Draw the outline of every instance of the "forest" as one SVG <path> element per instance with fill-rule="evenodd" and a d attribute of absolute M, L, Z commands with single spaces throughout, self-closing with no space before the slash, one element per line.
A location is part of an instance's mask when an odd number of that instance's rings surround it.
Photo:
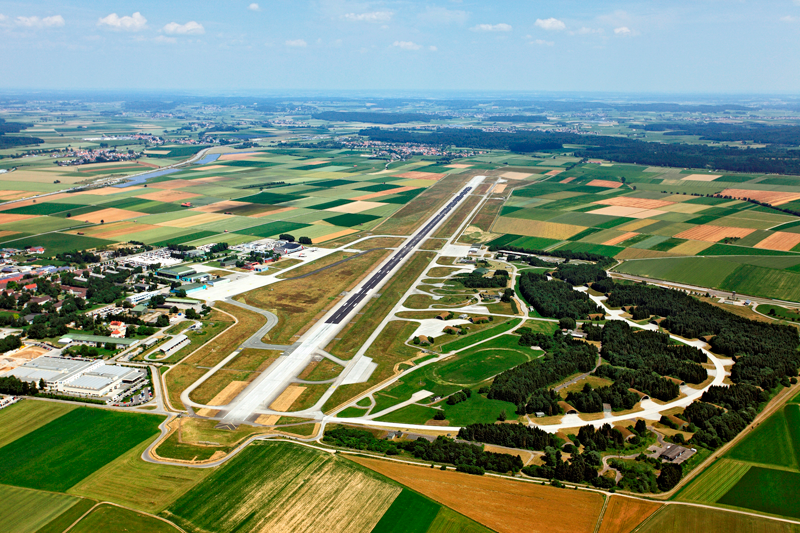
<path fill-rule="evenodd" d="M 601 356 L 613 365 L 638 370 L 646 370 L 664 376 L 672 376 L 688 383 L 699 384 L 707 379 L 709 373 L 699 363 L 705 362 L 706 357 L 699 349 L 684 345 L 671 345 L 669 336 L 660 332 L 633 329 L 625 321 L 615 320 L 606 323 L 603 329 Z"/>
<path fill-rule="evenodd" d="M 330 121 L 335 122 L 358 122 L 380 124 L 394 124 L 414 122 L 429 122 L 437 118 L 442 118 L 432 114 L 420 113 L 396 113 L 370 112 L 324 111 L 312 114 L 313 119 Z"/>
<path fill-rule="evenodd" d="M 629 125 L 630 128 L 641 129 L 648 131 L 664 132 L 668 136 L 690 135 L 699 136 L 701 140 L 708 140 L 720 142 L 737 142 L 748 141 L 760 144 L 773 144 L 789 146 L 795 146 L 800 145 L 800 126 L 778 125 L 770 125 L 754 123 L 748 124 L 739 124 L 714 122 L 712 123 L 657 123 L 641 125 Z"/>
<path fill-rule="evenodd" d="M 24 129 L 30 127 L 30 124 L 19 123 L 15 122 L 8 122 L 4 119 L 0 119 L 0 149 L 12 148 L 18 146 L 22 146 L 36 144 L 40 144 L 44 142 L 42 139 L 34 137 L 22 136 L 7 136 L 6 133 L 18 133 Z"/>
<path fill-rule="evenodd" d="M 520 292 L 527 302 L 534 307 L 539 314 L 544 317 L 559 318 L 569 317 L 576 320 L 585 318 L 590 314 L 603 312 L 589 297 L 586 293 L 575 291 L 570 284 L 556 280 L 548 281 L 545 275 L 528 271 L 523 271 L 520 276 L 519 287 Z"/>
<path fill-rule="evenodd" d="M 559 447 L 562 441 L 557 437 L 539 428 L 534 428 L 519 424 L 492 424 L 476 423 L 461 428 L 457 436 L 461 439 L 514 448 L 542 451 L 547 447 Z"/>
<path fill-rule="evenodd" d="M 604 159 L 618 162 L 657 166 L 689 168 L 707 168 L 741 172 L 800 174 L 800 152 L 776 146 L 743 150 L 737 147 L 676 143 L 671 144 L 651 142 L 635 139 L 597 135 L 589 136 L 572 133 L 541 131 L 487 132 L 480 130 L 459 130 L 440 128 L 431 133 L 406 130 L 382 130 L 378 127 L 359 131 L 359 135 L 368 137 L 372 140 L 386 142 L 468 147 L 479 149 L 507 150 L 525 153 L 533 151 L 558 149 L 549 146 L 569 144 L 583 146 L 573 151 L 577 157 Z"/>

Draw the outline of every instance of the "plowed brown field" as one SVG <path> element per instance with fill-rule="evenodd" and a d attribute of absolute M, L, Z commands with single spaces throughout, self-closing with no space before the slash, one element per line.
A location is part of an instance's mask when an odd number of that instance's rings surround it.
<path fill-rule="evenodd" d="M 587 183 L 588 186 L 602 187 L 609 188 L 618 188 L 622 186 L 621 182 L 612 181 L 608 180 L 595 179 Z"/>
<path fill-rule="evenodd" d="M 787 203 L 800 198 L 800 193 L 791 192 L 769 191 L 762 191 L 742 189 L 725 189 L 719 194 L 723 196 L 728 196 L 739 199 L 752 199 L 760 202 L 764 202 L 773 205 L 779 205 Z"/>
<path fill-rule="evenodd" d="M 747 228 L 726 227 L 711 225 L 700 225 L 694 228 L 679 233 L 673 236 L 678 238 L 711 242 L 717 242 L 727 237 L 737 237 L 741 238 L 745 237 L 756 230 Z"/>
<path fill-rule="evenodd" d="M 561 489 L 529 483 L 472 475 L 362 457 L 350 457 L 356 462 L 405 485 L 500 533 L 569 533 L 592 532 L 596 524 L 603 502 L 599 494 L 587 492 Z"/>
<path fill-rule="evenodd" d="M 661 507 L 661 504 L 614 495 L 610 499 L 603 517 L 599 533 L 630 533 L 637 526 Z"/>

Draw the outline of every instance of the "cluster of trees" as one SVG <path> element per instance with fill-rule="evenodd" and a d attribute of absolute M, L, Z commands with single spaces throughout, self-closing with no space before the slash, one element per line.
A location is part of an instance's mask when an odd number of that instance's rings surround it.
<path fill-rule="evenodd" d="M 166 246 L 168 250 L 173 251 L 179 252 L 183 252 L 193 250 L 197 247 L 190 245 L 172 243 L 168 243 Z"/>
<path fill-rule="evenodd" d="M 413 441 L 393 442 L 375 437 L 372 433 L 359 429 L 340 427 L 326 430 L 323 441 L 332 445 L 360 450 L 373 451 L 393 455 L 406 451 L 416 458 L 439 463 L 453 464 L 460 470 L 470 473 L 481 474 L 488 470 L 502 473 L 519 471 L 523 464 L 519 456 L 515 456 L 484 451 L 481 446 L 460 442 L 441 436 L 431 443 L 422 438 Z"/>
<path fill-rule="evenodd" d="M 560 331 L 556 331 L 552 337 L 541 334 L 525 334 L 520 339 L 520 345 L 537 345 L 544 349 L 547 353 L 544 359 L 524 363 L 501 373 L 494 379 L 487 398 L 507 401 L 517 405 L 517 414 L 531 413 L 540 411 L 548 415 L 558 414 L 560 410 L 558 403 L 562 398 L 546 387 L 562 380 L 567 376 L 580 372 L 587 372 L 594 368 L 598 355 L 595 346 L 562 335 Z"/>
<path fill-rule="evenodd" d="M 592 253 L 567 250 L 555 250 L 547 251 L 536 249 L 532 249 L 514 246 L 502 245 L 490 245 L 488 250 L 492 251 L 505 250 L 511 252 L 548 256 L 560 258 L 567 260 L 577 260 L 595 262 L 601 267 L 614 262 L 613 259 L 597 254 Z M 554 265 L 534 257 L 530 257 L 529 262 L 532 266 L 553 267 Z"/>
<path fill-rule="evenodd" d="M 599 265 L 591 263 L 565 263 L 558 264 L 558 267 L 554 277 L 564 280 L 574 286 L 579 286 L 603 280 L 608 277 L 606 271 Z"/>
<path fill-rule="evenodd" d="M 74 273 L 65 272 L 61 274 L 61 281 L 62 285 L 78 286 L 83 286 L 87 288 L 86 299 L 93 304 L 106 304 L 111 303 L 125 296 L 125 291 L 124 284 L 130 274 L 121 272 L 117 274 L 104 273 L 104 278 L 89 276 L 86 282 L 76 282 Z M 138 273 L 137 270 L 141 271 L 139 266 L 132 273 Z"/>
<path fill-rule="evenodd" d="M 8 335 L 10 336 L 0 339 L 0 353 L 3 353 L 20 348 L 22 345 L 21 336 Z"/>
<path fill-rule="evenodd" d="M 499 288 L 506 287 L 508 283 L 508 272 L 504 270 L 497 270 L 492 278 L 488 278 L 474 271 L 470 273 L 460 275 L 454 278 L 458 282 L 462 283 L 465 288 Z"/>
<path fill-rule="evenodd" d="M 590 137 L 571 133 L 546 131 L 491 132 L 477 130 L 458 130 L 447 128 L 440 128 L 432 132 L 423 132 L 407 130 L 385 130 L 378 128 L 360 130 L 359 134 L 377 141 L 506 150 L 528 152 L 533 146 L 535 150 L 560 149 L 563 144 L 584 146 L 574 151 L 576 157 L 604 159 L 625 163 L 670 167 L 723 169 L 732 171 L 787 174 L 800 174 L 800 153 L 780 146 L 772 146 L 742 150 L 737 147 L 679 143 L 659 143 L 636 139 L 598 135 Z"/>
<path fill-rule="evenodd" d="M 677 398 L 680 393 L 680 387 L 676 382 L 651 371 L 641 370 L 632 370 L 610 365 L 602 365 L 595 371 L 595 375 L 609 379 L 617 383 L 621 383 L 627 388 L 632 388 L 659 400 L 664 401 L 669 401 Z"/>
<path fill-rule="evenodd" d="M 249 189 L 258 188 L 261 190 L 268 188 L 281 187 L 279 186 L 289 185 L 283 181 L 273 181 L 275 182 L 270 182 L 258 184 L 243 185 L 235 188 L 245 189 Z"/>
<path fill-rule="evenodd" d="M 575 319 L 585 318 L 590 314 L 603 312 L 589 297 L 588 294 L 576 291 L 567 283 L 554 280 L 549 282 L 545 275 L 529 271 L 521 272 L 519 288 L 522 295 L 536 310 L 541 316 L 557 318 L 567 317 Z"/>
<path fill-rule="evenodd" d="M 85 251 L 71 251 L 67 252 L 63 252 L 56 254 L 56 259 L 68 263 L 95 263 L 101 260 L 99 256 L 93 253 Z"/>
<path fill-rule="evenodd" d="M 35 395 L 39 392 L 35 384 L 29 383 L 25 381 L 22 381 L 14 376 L 10 376 L 8 377 L 0 377 L 0 393 L 15 396 Z"/>
<path fill-rule="evenodd" d="M 672 376 L 688 383 L 698 384 L 706 380 L 708 376 L 707 370 L 698 363 L 706 362 L 706 356 L 698 349 L 689 346 L 671 344 L 669 336 L 661 332 L 635 330 L 623 321 L 609 321 L 603 329 L 601 356 L 613 365 L 638 370 L 645 370 L 665 376 Z"/>
<path fill-rule="evenodd" d="M 595 486 L 609 488 L 616 486 L 613 479 L 598 476 L 598 470 L 602 465 L 602 460 L 600 454 L 594 451 L 585 451 L 581 453 L 573 453 L 568 461 L 562 459 L 562 452 L 554 448 L 547 448 L 543 459 L 545 464 L 526 466 L 521 471 L 529 476 L 578 483 L 588 482 Z"/>
<path fill-rule="evenodd" d="M 467 401 L 472 395 L 472 390 L 468 388 L 465 388 L 453 394 L 448 397 L 446 403 L 449 405 L 455 405 L 462 402 Z"/>
<path fill-rule="evenodd" d="M 629 390 L 627 386 L 621 382 L 615 382 L 610 386 L 600 387 L 594 390 L 588 382 L 580 392 L 569 392 L 565 400 L 579 411 L 586 413 L 591 413 L 602 412 L 604 403 L 610 404 L 612 409 L 631 409 L 639 400 L 639 396 Z"/>
<path fill-rule="evenodd" d="M 6 136 L 5 133 L 17 133 L 32 125 L 15 122 L 8 122 L 4 119 L 0 119 L 0 149 L 4 149 L 27 145 L 37 144 L 41 144 L 45 141 L 39 138 L 27 136 Z"/>
<path fill-rule="evenodd" d="M 749 383 L 740 383 L 729 387 L 715 386 L 710 387 L 703 395 L 699 401 L 695 401 L 685 409 L 681 417 L 698 428 L 691 439 L 691 443 L 698 444 L 711 448 L 716 448 L 731 440 L 749 424 L 755 417 L 763 404 L 768 401 L 769 395 L 763 390 Z"/>
<path fill-rule="evenodd" d="M 222 242 L 214 244 L 210 247 L 209 252 L 213 254 L 218 253 L 224 252 L 224 251 L 228 250 L 229 246 L 227 242 Z"/>
<path fill-rule="evenodd" d="M 549 446 L 559 447 L 562 441 L 557 437 L 537 427 L 530 427 L 520 424 L 492 424 L 476 423 L 461 428 L 457 434 L 460 439 L 498 445 L 507 447 L 542 451 Z"/>

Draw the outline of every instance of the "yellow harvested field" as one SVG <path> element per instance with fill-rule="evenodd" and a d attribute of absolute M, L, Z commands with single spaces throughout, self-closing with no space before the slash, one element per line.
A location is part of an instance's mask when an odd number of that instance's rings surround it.
<path fill-rule="evenodd" d="M 742 189 L 725 189 L 719 194 L 723 196 L 728 196 L 739 199 L 751 199 L 769 204 L 775 206 L 784 204 L 795 200 L 800 199 L 800 193 L 773 191 L 762 191 Z"/>
<path fill-rule="evenodd" d="M 210 170 L 214 170 L 225 169 L 230 170 L 230 167 L 228 167 L 224 165 L 220 165 L 214 164 L 216 165 L 210 165 L 202 166 L 192 169 L 193 170 L 197 172 L 207 171 Z"/>
<path fill-rule="evenodd" d="M 149 200 L 155 200 L 163 202 L 174 202 L 202 196 L 198 194 L 175 190 L 167 191 L 157 190 L 137 197 Z"/>
<path fill-rule="evenodd" d="M 756 248 L 771 249 L 776 250 L 789 251 L 800 243 L 800 234 L 785 232 L 775 232 L 758 243 L 753 247 Z"/>
<path fill-rule="evenodd" d="M 637 526 L 654 513 L 661 507 L 660 503 L 628 498 L 617 495 L 612 495 L 604 512 L 599 533 L 629 533 L 634 530 Z"/>
<path fill-rule="evenodd" d="M 208 213 L 223 212 L 233 208 L 251 205 L 250 203 L 246 202 L 234 201 L 230 200 L 228 201 L 224 201 L 213 203 L 208 205 L 195 208 L 192 210 Z"/>
<path fill-rule="evenodd" d="M 570 183 L 570 182 L 575 180 L 577 178 L 573 177 L 568 177 L 560 181 L 560 183 Z"/>
<path fill-rule="evenodd" d="M 332 240 L 352 234 L 359 231 L 351 228 L 324 235 L 313 239 L 315 243 L 320 243 Z"/>
<path fill-rule="evenodd" d="M 404 182 L 407 186 L 411 186 L 417 188 L 428 188 L 436 185 L 437 181 L 436 179 L 425 179 L 419 178 L 417 179 L 408 179 Z"/>
<path fill-rule="evenodd" d="M 460 164 L 456 163 L 454 164 L 444 165 L 449 168 L 462 169 L 470 168 L 474 165 L 464 164 Z"/>
<path fill-rule="evenodd" d="M 448 507 L 500 533 L 589 533 L 593 531 L 603 504 L 603 496 L 587 491 L 573 491 L 519 481 L 514 481 L 484 476 L 478 476 L 363 457 L 351 456 L 351 460 L 399 482 Z"/>
<path fill-rule="evenodd" d="M 637 218 L 642 219 L 664 214 L 665 211 L 653 209 L 645 209 L 629 207 L 615 206 L 610 206 L 598 209 L 588 212 L 594 214 L 600 214 L 609 216 L 620 217 Z"/>
<path fill-rule="evenodd" d="M 436 173 L 416 171 L 409 171 L 404 173 L 396 175 L 398 177 L 410 179 L 421 179 L 438 181 L 440 179 L 446 176 L 446 174 L 440 173 Z"/>
<path fill-rule="evenodd" d="M 506 217 L 499 217 L 495 223 L 491 231 L 494 233 L 514 234 L 526 236 L 550 238 L 562 240 L 570 237 L 586 229 L 586 227 L 574 225 L 554 223 Z"/>
<path fill-rule="evenodd" d="M 19 232 L 8 230 L 4 230 L 0 231 L 0 238 L 3 237 L 14 235 L 19 233 Z"/>
<path fill-rule="evenodd" d="M 300 395 L 305 391 L 306 387 L 291 384 L 273 401 L 269 408 L 277 411 L 286 412 Z"/>
<path fill-rule="evenodd" d="M 678 213 L 691 214 L 697 213 L 707 209 L 711 206 L 701 204 L 679 203 L 674 203 L 671 205 L 660 208 L 665 211 Z"/>
<path fill-rule="evenodd" d="M 205 213 L 160 223 L 156 225 L 177 228 L 191 228 L 202 224 L 206 224 L 228 219 L 232 216 L 216 213 Z"/>
<path fill-rule="evenodd" d="M 507 184 L 496 184 L 492 190 L 493 193 L 498 194 L 502 193 L 506 190 Z"/>
<path fill-rule="evenodd" d="M 417 188 L 418 187 L 405 186 L 392 189 L 368 194 L 352 198 L 352 200 L 360 201 L 373 199 L 378 198 L 384 196 L 396 194 Z"/>
<path fill-rule="evenodd" d="M 22 200 L 7 204 L 0 207 L 0 210 L 12 209 L 22 207 L 33 205 L 38 202 L 34 199 L 30 199 L 26 200 Z M 69 198 L 71 196 L 67 193 L 61 193 L 52 195 L 45 197 L 48 202 L 59 199 Z M 41 202 L 41 198 L 39 201 Z"/>
<path fill-rule="evenodd" d="M 594 202 L 596 204 L 612 206 L 628 207 L 642 209 L 657 209 L 668 206 L 670 206 L 674 203 L 669 201 L 640 198 L 636 198 L 623 196 L 621 197 L 606 199 Z"/>
<path fill-rule="evenodd" d="M 138 224 L 130 221 L 116 223 L 109 226 L 104 225 L 91 228 L 87 228 L 83 230 L 87 235 L 98 238 L 113 240 L 117 237 L 131 233 L 137 233 L 148 230 L 160 228 L 158 226 L 146 224 Z M 77 234 L 79 230 L 73 230 L 68 233 Z"/>
<path fill-rule="evenodd" d="M 681 181 L 699 181 L 708 182 L 713 181 L 722 176 L 723 175 L 703 174 L 691 174 L 681 178 Z"/>
<path fill-rule="evenodd" d="M 367 210 L 386 205 L 385 203 L 368 201 L 355 201 L 347 204 L 327 209 L 325 210 L 327 211 L 345 213 L 360 213 Z"/>
<path fill-rule="evenodd" d="M 232 400 L 243 390 L 244 390 L 250 382 L 244 381 L 232 381 L 210 401 L 208 405 L 219 406 L 227 405 Z"/>
<path fill-rule="evenodd" d="M 554 176 L 564 172 L 563 170 L 555 169 L 545 173 L 544 175 L 549 176 Z"/>
<path fill-rule="evenodd" d="M 755 229 L 718 226 L 712 225 L 701 225 L 679 233 L 673 236 L 679 238 L 704 241 L 709 242 L 717 242 L 727 237 L 737 237 L 741 238 L 745 237 L 754 231 Z"/>
<path fill-rule="evenodd" d="M 109 208 L 74 217 L 83 221 L 96 224 L 102 221 L 106 222 L 114 222 L 122 220 L 133 219 L 139 217 L 147 216 L 146 213 L 124 210 L 125 209 Z"/>
<path fill-rule="evenodd" d="M 595 179 L 585 184 L 588 186 L 600 187 L 611 188 L 618 188 L 622 186 L 621 182 L 606 180 L 599 179 Z"/>
<path fill-rule="evenodd" d="M 670 250 L 670 253 L 682 255 L 695 255 L 710 247 L 713 243 L 697 240 L 691 240 L 680 244 Z"/>
<path fill-rule="evenodd" d="M 231 153 L 222 155 L 217 159 L 224 161 L 233 161 L 250 159 L 260 154 L 254 153 Z"/>
<path fill-rule="evenodd" d="M 533 175 L 534 174 L 528 173 L 508 171 L 503 173 L 499 175 L 502 177 L 508 179 L 516 180 L 520 180 L 525 179 Z"/>
<path fill-rule="evenodd" d="M 28 191 L 8 190 L 0 190 L 0 199 L 5 200 L 12 200 L 32 193 Z"/>
<path fill-rule="evenodd" d="M 602 243 L 604 245 L 610 245 L 608 246 L 614 245 L 620 243 L 637 235 L 640 233 L 632 232 L 628 232 L 608 240 Z"/>
<path fill-rule="evenodd" d="M 258 424 L 265 425 L 275 425 L 281 417 L 281 415 L 261 415 L 254 421 Z"/>
<path fill-rule="evenodd" d="M 654 223 L 653 221 L 645 219 L 638 219 L 640 220 L 635 220 L 616 227 L 619 231 L 635 231 L 641 229 Z"/>

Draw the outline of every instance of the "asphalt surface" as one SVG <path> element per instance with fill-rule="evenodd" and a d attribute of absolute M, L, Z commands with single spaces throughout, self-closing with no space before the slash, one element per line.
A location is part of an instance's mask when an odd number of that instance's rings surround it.
<path fill-rule="evenodd" d="M 389 261 L 370 277 L 368 281 L 339 308 L 325 323 L 329 324 L 340 324 L 367 296 L 370 291 L 379 285 L 412 250 L 437 226 L 464 197 L 470 193 L 472 187 L 466 187 L 455 197 L 412 238 L 408 241 L 391 257 Z"/>

